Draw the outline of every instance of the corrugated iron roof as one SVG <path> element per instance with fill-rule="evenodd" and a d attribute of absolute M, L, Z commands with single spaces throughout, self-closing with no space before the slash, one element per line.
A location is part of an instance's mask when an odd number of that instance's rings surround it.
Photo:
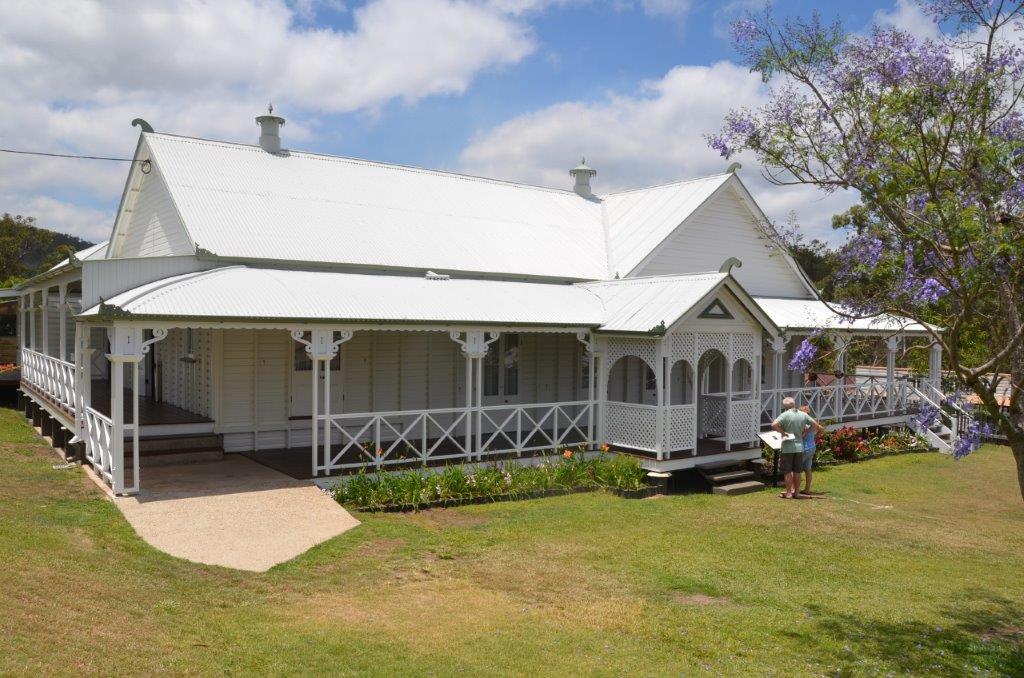
<path fill-rule="evenodd" d="M 571 280 L 598 280 L 629 272 L 732 175 L 728 174 L 608 195 L 602 200 L 587 200 L 574 192 L 390 164 L 295 151 L 270 154 L 259 147 L 146 132 L 145 139 L 187 230 L 196 246 L 226 258 L 295 261 L 544 277 Z"/>
<path fill-rule="evenodd" d="M 457 322 L 510 325 L 599 326 L 605 314 L 599 298 L 580 286 L 472 279 L 437 280 L 424 277 L 285 270 L 233 266 L 177 276 L 145 285 L 112 297 L 105 304 L 136 316 L 151 318 L 244 319 L 411 323 L 446 323 Z M 86 318 L 102 313 L 99 305 L 82 313 Z"/>
<path fill-rule="evenodd" d="M 614 332 L 657 332 L 672 324 L 715 289 L 729 276 L 725 273 L 705 273 L 687 275 L 632 278 L 590 283 L 581 283 L 576 286 L 589 290 L 601 298 L 606 313 L 600 330 Z"/>
<path fill-rule="evenodd" d="M 727 181 L 735 175 L 729 173 L 608 195 L 604 198 L 610 255 L 609 260 L 610 270 L 625 276 L 635 267 Z"/>
<path fill-rule="evenodd" d="M 587 279 L 607 278 L 607 266 L 599 204 L 581 198 L 574 193 L 454 174 L 295 151 L 269 154 L 258 147 L 147 133 L 146 139 L 182 219 L 197 246 L 223 257 L 319 262 L 374 266 Z"/>
<path fill-rule="evenodd" d="M 779 327 L 794 330 L 812 330 L 817 328 L 865 332 L 927 332 L 926 328 L 907 319 L 888 315 L 865 319 L 848 320 L 838 315 L 823 302 L 818 300 L 761 297 L 755 297 L 756 302 Z"/>

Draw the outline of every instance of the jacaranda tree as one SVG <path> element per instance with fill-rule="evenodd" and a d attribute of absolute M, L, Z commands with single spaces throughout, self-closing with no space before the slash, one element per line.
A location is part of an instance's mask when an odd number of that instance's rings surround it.
<path fill-rule="evenodd" d="M 975 394 L 988 421 L 1006 436 L 1016 460 L 1018 478 L 1024 498 L 1024 119 L 1020 110 L 1024 84 L 1024 3 L 995 0 L 921 0 L 922 7 L 943 30 L 943 39 L 919 39 L 892 27 L 876 26 L 867 34 L 847 34 L 839 23 L 824 24 L 820 18 L 776 20 L 771 11 L 748 15 L 732 25 L 735 48 L 771 88 L 768 103 L 756 110 L 731 110 L 719 132 L 707 139 L 725 158 L 746 151 L 754 154 L 773 184 L 810 184 L 824 191 L 854 190 L 861 202 L 836 220 L 848 233 L 833 279 L 836 309 L 849 317 L 864 318 L 893 313 L 936 327 L 932 337 L 942 348 L 945 361 L 963 392 Z M 978 447 L 986 424 L 974 423 L 953 448 L 958 459 Z M 1008 377 L 1010 393 L 1009 409 L 1001 408 L 997 395 Z M 990 344 L 980 360 L 971 344 L 979 340 Z M 813 360 L 814 349 L 801 346 L 802 359 Z"/>

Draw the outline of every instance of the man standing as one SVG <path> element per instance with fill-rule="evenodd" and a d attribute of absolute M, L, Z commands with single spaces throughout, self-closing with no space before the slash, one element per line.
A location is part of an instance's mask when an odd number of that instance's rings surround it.
<path fill-rule="evenodd" d="M 817 426 L 817 422 L 809 415 L 797 409 L 795 400 L 791 397 L 786 397 L 783 401 L 784 412 L 772 423 L 772 430 L 781 434 L 783 438 L 780 453 L 780 469 L 784 475 L 785 491 L 780 494 L 781 498 L 792 499 L 798 497 L 800 476 L 803 469 L 803 439 L 806 432 L 811 428 Z"/>

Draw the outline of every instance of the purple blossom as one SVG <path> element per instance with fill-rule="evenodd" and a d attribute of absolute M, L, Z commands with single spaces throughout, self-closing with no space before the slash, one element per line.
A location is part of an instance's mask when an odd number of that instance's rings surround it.
<path fill-rule="evenodd" d="M 760 33 L 758 25 L 756 21 L 749 17 L 745 17 L 733 22 L 730 26 L 730 35 L 735 48 L 742 50 L 758 40 Z"/>
<path fill-rule="evenodd" d="M 953 454 L 955 459 L 959 460 L 976 450 L 981 446 L 984 437 L 992 435 L 993 430 L 991 425 L 986 422 L 980 422 L 976 420 L 971 420 L 966 429 L 960 432 L 958 437 L 953 444 Z"/>
<path fill-rule="evenodd" d="M 916 303 L 936 303 L 949 293 L 949 289 L 933 278 L 926 278 L 914 294 L 912 300 Z"/>
<path fill-rule="evenodd" d="M 939 410 L 926 402 L 921 404 L 918 413 L 913 417 L 913 421 L 920 429 L 930 429 L 935 423 L 939 416 Z"/>
<path fill-rule="evenodd" d="M 818 353 L 818 348 L 813 341 L 823 333 L 820 329 L 815 331 L 801 342 L 788 364 L 788 368 L 793 371 L 804 373 L 808 371 Z"/>

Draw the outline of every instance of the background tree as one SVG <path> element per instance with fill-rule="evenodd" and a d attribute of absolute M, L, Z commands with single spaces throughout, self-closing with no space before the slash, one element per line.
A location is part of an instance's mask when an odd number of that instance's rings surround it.
<path fill-rule="evenodd" d="M 49 268 L 67 257 L 71 253 L 88 247 L 91 243 L 72 236 L 37 227 L 34 218 L 4 213 L 0 217 L 0 287 L 8 287 L 23 279 Z"/>
<path fill-rule="evenodd" d="M 1022 24 L 1022 3 L 997 0 L 921 0 L 921 5 L 948 34 L 940 40 L 919 40 L 898 29 L 876 26 L 866 35 L 846 34 L 839 23 L 824 24 L 818 16 L 777 22 L 768 9 L 761 15 L 748 15 L 733 25 L 733 41 L 752 69 L 773 85 L 769 103 L 757 110 L 738 109 L 729 113 L 719 134 L 707 139 L 725 157 L 752 150 L 773 184 L 810 184 L 826 192 L 845 189 L 858 191 L 861 203 L 837 219 L 848 238 L 838 252 L 832 283 L 836 310 L 850 317 L 864 318 L 889 313 L 944 327 L 932 333 L 959 385 L 979 397 L 983 409 L 1007 439 L 1016 460 L 1018 479 L 1024 496 L 1024 137 L 1020 104 L 1024 86 L 1024 59 L 1017 30 Z M 959 458 L 977 448 L 985 425 L 976 422 L 955 442 L 954 453 Z M 1010 406 L 1001 409 L 996 396 L 1000 373 L 1009 374 Z"/>

